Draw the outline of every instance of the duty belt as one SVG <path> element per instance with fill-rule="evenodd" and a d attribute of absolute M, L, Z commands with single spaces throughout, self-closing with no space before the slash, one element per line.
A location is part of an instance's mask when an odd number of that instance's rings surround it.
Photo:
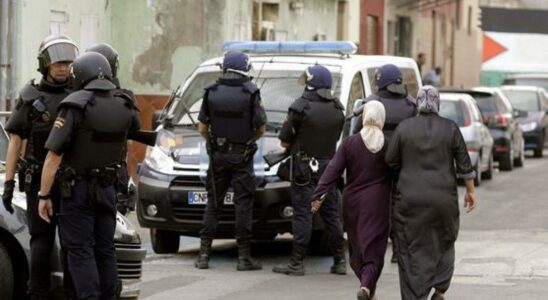
<path fill-rule="evenodd" d="M 217 150 L 223 153 L 236 153 L 240 154 L 245 152 L 248 146 L 246 144 L 232 143 L 225 143 L 221 145 L 217 144 L 215 148 L 217 148 L 214 150 Z"/>
<path fill-rule="evenodd" d="M 80 169 L 78 170 L 68 166 L 63 166 L 57 173 L 57 177 L 62 198 L 71 198 L 71 191 L 76 181 L 90 180 L 97 183 L 101 187 L 106 187 L 117 184 L 118 178 L 118 171 L 120 167 L 119 165 L 89 169 Z"/>

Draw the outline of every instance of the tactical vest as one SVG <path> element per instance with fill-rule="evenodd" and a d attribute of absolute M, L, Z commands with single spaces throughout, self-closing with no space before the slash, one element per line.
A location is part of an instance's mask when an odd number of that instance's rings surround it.
<path fill-rule="evenodd" d="M 118 96 L 113 96 L 112 91 L 97 91 L 81 90 L 71 94 L 59 104 L 61 108 L 66 106 L 78 108 L 83 112 L 83 116 L 74 130 L 70 144 L 64 155 L 63 162 L 74 169 L 78 172 L 85 172 L 90 169 L 101 168 L 119 164 L 127 139 L 127 135 L 136 111 L 136 107 L 131 99 Z"/>
<path fill-rule="evenodd" d="M 303 96 L 295 101 L 289 109 L 302 114 L 302 120 L 300 125 L 296 130 L 295 147 L 292 151 L 301 151 L 310 156 L 319 159 L 328 159 L 332 158 L 336 150 L 336 145 L 341 133 L 344 123 L 344 117 L 343 108 L 338 99 L 328 99 L 322 98 L 314 92 L 306 92 Z"/>
<path fill-rule="evenodd" d="M 39 163 L 43 163 L 48 151 L 44 146 L 57 116 L 57 108 L 59 104 L 68 94 L 63 88 L 58 91 L 50 91 L 35 84 L 32 80 L 23 87 L 20 93 L 20 96 L 24 104 L 30 106 L 30 112 L 28 116 L 31 126 L 25 153 L 25 159 L 31 162 Z"/>
<path fill-rule="evenodd" d="M 205 99 L 210 119 L 210 129 L 215 140 L 224 139 L 229 143 L 245 144 L 254 138 L 254 130 L 252 125 L 254 100 L 253 95 L 259 90 L 250 80 L 243 82 L 237 81 L 233 84 L 228 84 L 228 80 L 224 81 L 220 81 L 206 88 L 207 95 Z"/>

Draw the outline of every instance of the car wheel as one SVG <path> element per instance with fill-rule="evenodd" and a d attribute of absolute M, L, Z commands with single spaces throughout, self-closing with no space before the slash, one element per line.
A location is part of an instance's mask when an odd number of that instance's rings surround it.
<path fill-rule="evenodd" d="M 543 132 L 539 138 L 539 140 L 536 148 L 534 151 L 534 157 L 538 158 L 543 157 L 543 152 L 545 140 L 545 133 Z"/>
<path fill-rule="evenodd" d="M 481 185 L 482 174 L 481 171 L 481 159 L 478 159 L 478 161 L 475 168 L 476 176 L 474 179 L 474 185 L 477 187 Z"/>
<path fill-rule="evenodd" d="M 484 172 L 481 175 L 482 179 L 484 179 L 488 180 L 492 179 L 494 170 L 493 163 L 493 155 L 491 154 L 489 161 L 488 169 Z"/>
<path fill-rule="evenodd" d="M 510 152 L 508 152 L 505 156 L 500 159 L 499 164 L 499 169 L 502 171 L 510 171 L 513 169 L 514 165 L 513 166 L 514 159 L 512 151 Z"/>
<path fill-rule="evenodd" d="M 327 231 L 323 230 L 316 230 L 312 232 L 312 234 L 309 248 L 311 253 L 319 255 L 330 255 L 332 254 L 330 246 L 329 239 Z"/>
<path fill-rule="evenodd" d="M 0 299 L 12 299 L 14 291 L 14 274 L 13 265 L 9 254 L 5 246 L 0 242 L 0 271 L 1 269 L 0 276 Z"/>
<path fill-rule="evenodd" d="M 514 160 L 514 166 L 518 167 L 522 167 L 524 166 L 525 156 L 524 142 L 522 140 L 522 143 L 520 151 L 519 157 Z"/>
<path fill-rule="evenodd" d="M 166 254 L 177 253 L 179 249 L 180 235 L 175 232 L 164 230 L 154 229 L 150 229 L 151 244 L 155 253 L 160 254 Z"/>

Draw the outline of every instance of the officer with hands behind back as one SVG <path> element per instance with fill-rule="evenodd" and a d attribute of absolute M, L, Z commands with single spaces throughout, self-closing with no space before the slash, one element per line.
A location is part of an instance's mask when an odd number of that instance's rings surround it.
<path fill-rule="evenodd" d="M 114 241 L 114 234 L 116 223 L 116 186 L 119 164 L 128 136 L 139 129 L 138 111 L 130 97 L 114 96 L 115 85 L 111 82 L 112 74 L 109 63 L 105 57 L 98 53 L 88 52 L 77 58 L 72 65 L 73 86 L 75 91 L 60 103 L 58 116 L 46 143 L 48 152 L 42 173 L 42 180 L 39 196 L 39 215 L 50 223 L 53 212 L 50 192 L 56 173 L 62 198 L 60 210 L 59 227 L 61 244 L 67 251 L 68 268 L 71 273 L 77 299 L 116 299 L 117 270 Z"/>
<path fill-rule="evenodd" d="M 57 108 L 62 99 L 68 95 L 66 89 L 70 73 L 70 65 L 78 53 L 78 48 L 70 38 L 62 35 L 53 35 L 43 39 L 38 52 L 38 71 L 43 75 L 39 83 L 35 84 L 33 80 L 26 84 L 21 91 L 14 110 L 7 123 L 6 130 L 11 135 L 6 160 L 6 175 L 2 197 L 4 206 L 7 211 L 13 213 L 12 201 L 15 184 L 14 178 L 18 159 L 23 148 L 25 148 L 22 162 L 26 167 L 18 170 L 20 177 L 19 187 L 23 186 L 26 194 L 27 210 L 27 219 L 31 236 L 30 243 L 31 252 L 29 290 L 30 299 L 48 299 L 51 273 L 50 258 L 55 239 L 56 227 L 56 221 L 54 217 L 49 224 L 43 221 L 38 214 L 38 192 L 40 185 L 40 177 L 42 168 L 47 152 L 44 148 L 45 143 L 57 115 Z M 59 202 L 58 194 L 54 188 L 52 194 L 52 201 Z M 27 147 L 23 146 L 26 139 Z"/>
<path fill-rule="evenodd" d="M 253 156 L 257 149 L 256 141 L 265 133 L 266 115 L 261 102 L 260 91 L 252 81 L 248 73 L 251 68 L 248 57 L 244 52 L 226 52 L 222 65 L 223 71 L 219 79 L 214 83 L 206 87 L 199 116 L 198 131 L 207 140 L 209 160 L 210 161 L 207 179 L 208 200 L 203 219 L 203 225 L 200 233 L 201 239 L 200 253 L 195 265 L 198 269 L 208 269 L 212 243 L 218 228 L 218 218 L 223 206 L 225 196 L 229 187 L 233 187 L 236 224 L 235 232 L 238 249 L 238 259 L 237 270 L 241 271 L 258 270 L 263 266 L 251 258 L 250 251 L 250 244 L 252 236 L 252 225 L 253 205 L 256 187 L 253 162 Z"/>
<path fill-rule="evenodd" d="M 273 272 L 301 276 L 305 274 L 303 261 L 310 242 L 312 231 L 311 195 L 320 177 L 335 153 L 337 141 L 339 140 L 344 123 L 343 107 L 339 100 L 332 95 L 332 76 L 328 69 L 320 65 L 315 65 L 306 69 L 299 81 L 306 86 L 302 96 L 293 102 L 289 109 L 287 119 L 284 123 L 279 135 L 282 146 L 289 149 L 293 159 L 291 185 L 291 195 L 294 212 L 292 228 L 294 237 L 293 250 L 288 263 L 273 268 Z M 331 273 L 338 274 L 346 274 L 346 264 L 343 233 L 340 219 L 337 194 L 333 191 L 326 196 L 319 211 L 329 233 L 334 257 L 334 264 L 331 268 Z M 320 138 L 317 133 L 322 133 Z"/>

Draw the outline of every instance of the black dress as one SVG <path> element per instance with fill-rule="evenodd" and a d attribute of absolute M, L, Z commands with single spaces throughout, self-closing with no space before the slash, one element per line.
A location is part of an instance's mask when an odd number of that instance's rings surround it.
<path fill-rule="evenodd" d="M 436 114 L 422 114 L 414 118 L 408 119 L 401 123 L 394 133 L 386 154 L 386 161 L 393 172 L 399 175 L 397 186 L 399 192 L 395 200 L 393 220 L 396 244 L 399 249 L 398 258 L 402 300 L 426 299 L 433 287 L 444 293 L 449 287 L 454 268 L 454 246 L 459 228 L 459 211 L 457 185 L 457 173 L 463 178 L 473 178 L 475 174 L 459 127 L 455 123 Z"/>

